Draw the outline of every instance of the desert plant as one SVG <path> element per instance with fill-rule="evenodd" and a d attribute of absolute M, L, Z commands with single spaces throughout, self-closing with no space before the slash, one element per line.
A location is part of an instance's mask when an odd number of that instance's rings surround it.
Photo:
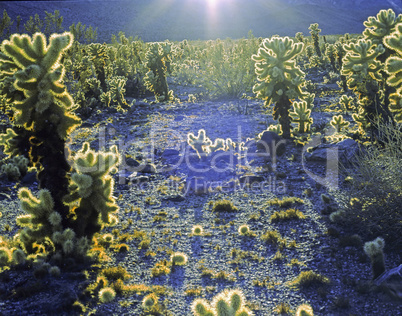
<path fill-rule="evenodd" d="M 249 226 L 247 225 L 241 225 L 238 230 L 239 235 L 243 236 L 247 236 L 249 234 L 250 230 Z"/>
<path fill-rule="evenodd" d="M 266 39 L 262 42 L 257 54 L 251 57 L 255 62 L 255 69 L 259 83 L 256 84 L 253 88 L 254 93 L 265 100 L 265 105 L 268 106 L 271 102 L 275 103 L 273 113 L 274 119 L 279 119 L 282 129 L 284 138 L 290 138 L 291 127 L 289 114 L 289 110 L 292 104 L 292 99 L 299 98 L 303 98 L 306 94 L 301 90 L 304 82 L 304 78 L 305 74 L 296 65 L 294 58 L 302 51 L 304 43 L 296 43 L 288 37 L 273 37 L 270 39 Z"/>
<path fill-rule="evenodd" d="M 297 132 L 300 133 L 304 133 L 309 132 L 311 124 L 313 123 L 313 119 L 310 117 L 311 111 L 308 107 L 306 101 L 303 101 L 297 102 L 296 101 L 292 103 L 293 109 L 290 113 L 289 111 L 289 115 L 292 119 L 292 122 L 296 123 L 298 125 Z"/>
<path fill-rule="evenodd" d="M 348 127 L 350 124 L 349 122 L 345 121 L 342 115 L 337 115 L 339 116 L 334 115 L 332 118 L 331 122 L 330 120 L 330 125 L 334 127 L 338 133 L 342 132 L 343 129 Z"/>
<path fill-rule="evenodd" d="M 172 265 L 181 266 L 186 264 L 188 260 L 188 259 L 187 255 L 181 252 L 176 252 L 171 255 L 170 260 L 172 264 Z"/>
<path fill-rule="evenodd" d="M 318 23 L 314 23 L 309 26 L 310 33 L 313 41 L 315 51 L 318 57 L 321 57 L 321 51 L 319 43 L 319 34 L 321 31 L 318 26 L 319 26 Z"/>
<path fill-rule="evenodd" d="M 151 43 L 145 57 L 146 59 L 145 63 L 148 70 L 144 79 L 147 89 L 154 93 L 155 97 L 157 101 L 169 101 L 174 99 L 172 90 L 169 91 L 168 84 L 166 78 L 167 73 L 170 72 L 170 65 L 172 56 L 173 44 L 169 42 L 163 43 Z"/>
<path fill-rule="evenodd" d="M 194 226 L 193 226 L 192 230 L 192 234 L 196 236 L 202 236 L 203 234 L 203 229 L 201 225 L 196 225 Z"/>
<path fill-rule="evenodd" d="M 113 189 L 113 181 L 108 174 L 120 160 L 116 148 L 112 149 L 112 153 L 96 153 L 89 150 L 89 144 L 84 145 L 82 150 L 73 157 L 69 157 L 76 171 L 70 176 L 71 167 L 65 154 L 66 139 L 73 129 L 80 125 L 80 120 L 72 111 L 75 107 L 72 98 L 63 83 L 64 69 L 60 62 L 62 54 L 73 42 L 73 37 L 70 32 L 51 36 L 48 46 L 44 34 L 36 33 L 32 39 L 27 35 L 13 34 L 9 41 L 2 41 L 2 52 L 9 58 L 0 60 L 2 68 L 2 76 L 13 76 L 17 79 L 14 84 L 15 89 L 23 91 L 26 98 L 10 101 L 14 110 L 13 121 L 14 127 L 0 137 L 5 152 L 12 156 L 18 154 L 27 156 L 31 164 L 37 168 L 40 188 L 39 198 L 35 197 L 28 188 L 21 188 L 18 193 L 22 209 L 29 214 L 17 217 L 17 223 L 24 227 L 14 239 L 27 254 L 37 253 L 34 249 L 39 247 L 44 249 L 43 255 L 54 252 L 81 258 L 86 254 L 89 242 L 95 232 L 100 230 L 101 222 L 108 223 L 116 221 L 109 215 L 118 209 L 111 196 Z M 65 204 L 66 200 L 71 202 L 70 206 Z"/>
<path fill-rule="evenodd" d="M 373 45 L 371 41 L 361 39 L 356 43 L 345 44 L 346 55 L 343 60 L 342 74 L 346 76 L 348 87 L 354 91 L 358 95 L 359 99 L 358 103 L 359 105 L 358 113 L 353 113 L 353 119 L 358 123 L 361 134 L 368 130 L 373 132 L 374 128 L 372 124 L 378 117 L 382 117 L 383 121 L 388 121 L 391 117 L 389 111 L 380 100 L 380 88 L 378 82 L 382 80 L 382 76 L 381 71 L 383 67 L 382 63 L 375 58 L 384 53 L 384 48 L 382 44 L 377 45 Z"/>
<path fill-rule="evenodd" d="M 216 295 L 213 299 L 211 304 L 204 299 L 197 299 L 191 304 L 191 308 L 194 316 L 224 316 L 228 315 L 239 316 L 252 316 L 253 314 L 245 305 L 245 299 L 243 294 L 241 290 L 224 290 L 224 291 Z"/>
<path fill-rule="evenodd" d="M 307 304 L 302 304 L 300 305 L 299 305 L 296 311 L 296 312 L 295 316 L 314 316 L 313 310 L 311 306 Z"/>
<path fill-rule="evenodd" d="M 100 290 L 98 295 L 99 297 L 99 301 L 102 303 L 108 303 L 114 300 L 116 293 L 114 289 L 110 287 L 105 287 Z"/>
<path fill-rule="evenodd" d="M 389 76 L 387 79 L 387 84 L 397 90 L 389 96 L 390 103 L 389 107 L 394 116 L 395 122 L 402 123 L 402 78 L 401 80 L 402 72 L 402 22 L 398 23 L 396 26 L 394 32 L 384 38 L 384 43 L 386 47 L 395 51 L 395 55 L 390 57 L 386 60 L 385 66 L 385 70 Z"/>
<path fill-rule="evenodd" d="M 368 242 L 367 241 L 364 245 L 364 252 L 370 257 L 373 276 L 373 279 L 377 279 L 381 274 L 385 272 L 385 266 L 383 250 L 385 243 L 383 238 L 379 237 L 378 236 L 375 240 Z"/>
<path fill-rule="evenodd" d="M 345 111 L 350 111 L 352 110 L 354 106 L 353 107 L 354 98 L 352 96 L 348 96 L 344 94 L 340 97 L 339 102 L 342 106 Z"/>
<path fill-rule="evenodd" d="M 379 235 L 383 237 L 389 247 L 397 249 L 402 246 L 402 224 L 399 219 L 400 215 L 399 208 L 401 196 L 402 178 L 401 168 L 399 166 L 402 155 L 400 148 L 402 148 L 402 131 L 391 123 L 379 124 L 375 127 L 379 130 L 380 139 L 382 146 L 372 145 L 364 149 L 364 154 L 355 156 L 355 161 L 350 168 L 343 167 L 343 172 L 345 176 L 353 174 L 353 178 L 348 191 L 343 192 L 338 196 L 342 206 L 339 212 L 336 216 L 340 219 L 339 224 L 355 233 L 357 233 L 365 239 L 372 239 Z"/>
<path fill-rule="evenodd" d="M 327 57 L 328 57 L 332 67 L 333 72 L 334 71 L 336 71 L 336 62 L 335 64 L 336 58 L 336 48 L 334 44 L 327 44 L 325 54 L 326 52 Z"/>
<path fill-rule="evenodd" d="M 196 151 L 199 158 L 206 156 L 204 155 L 208 153 L 209 153 L 209 146 L 213 145 L 212 144 L 212 142 L 206 135 L 206 133 L 204 129 L 202 129 L 198 131 L 198 135 L 196 137 L 193 133 L 189 133 L 187 136 L 187 143 Z"/>
<path fill-rule="evenodd" d="M 4 8 L 3 15 L 0 19 L 0 38 L 1 40 L 4 36 L 7 37 L 10 35 L 10 30 L 13 23 L 6 10 Z"/>

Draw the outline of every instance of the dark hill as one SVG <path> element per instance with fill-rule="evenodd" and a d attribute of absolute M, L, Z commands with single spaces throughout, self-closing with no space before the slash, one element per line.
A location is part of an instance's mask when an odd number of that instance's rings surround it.
<path fill-rule="evenodd" d="M 357 0 L 352 1 L 336 0 L 264 0 L 219 0 L 213 9 L 207 0 L 131 0 L 105 1 L 94 0 L 86 1 L 2 1 L 0 7 L 7 10 L 8 14 L 14 19 L 20 15 L 24 24 L 30 16 L 37 13 L 44 19 L 44 11 L 53 12 L 58 9 L 64 18 L 63 26 L 66 30 L 73 23 L 81 22 L 98 28 L 98 42 L 110 41 L 111 35 L 123 31 L 129 36 L 139 36 L 145 41 L 196 39 L 202 40 L 228 37 L 235 38 L 246 37 L 250 29 L 256 37 L 267 37 L 274 34 L 292 36 L 299 31 L 308 36 L 308 28 L 311 23 L 319 23 L 323 34 L 361 33 L 364 28 L 363 23 L 369 15 L 376 15 L 380 9 L 392 7 L 397 13 L 401 12 L 401 1 L 396 0 L 382 1 L 369 0 L 364 2 Z"/>

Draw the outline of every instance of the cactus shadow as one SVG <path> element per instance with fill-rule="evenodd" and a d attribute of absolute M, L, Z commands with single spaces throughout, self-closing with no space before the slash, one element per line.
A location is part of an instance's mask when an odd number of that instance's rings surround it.
<path fill-rule="evenodd" d="M 185 270 L 183 266 L 179 266 L 173 265 L 175 266 L 172 266 L 170 275 L 169 276 L 169 284 L 173 287 L 171 288 L 177 289 L 179 290 L 183 288 L 185 276 Z"/>

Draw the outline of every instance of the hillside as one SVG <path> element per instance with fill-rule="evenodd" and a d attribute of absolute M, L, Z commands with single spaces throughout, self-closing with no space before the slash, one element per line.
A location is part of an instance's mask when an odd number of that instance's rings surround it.
<path fill-rule="evenodd" d="M 393 8 L 395 12 L 400 13 L 402 6 L 400 1 L 340 1 L 307 0 L 301 1 L 258 1 L 222 0 L 218 4 L 212 5 L 204 0 L 173 0 L 169 1 L 153 0 L 145 1 L 135 0 L 131 1 L 124 0 L 112 1 L 3 1 L 1 7 L 5 9 L 14 21 L 19 14 L 22 18 L 23 24 L 31 15 L 38 14 L 44 19 L 44 11 L 53 12 L 58 9 L 64 18 L 63 25 L 66 29 L 73 23 L 81 22 L 98 28 L 98 39 L 101 43 L 110 41 L 111 35 L 123 31 L 130 36 L 139 36 L 145 41 L 161 41 L 166 39 L 180 41 L 184 39 L 195 40 L 199 39 L 203 40 L 229 37 L 234 38 L 246 37 L 250 29 L 256 37 L 268 37 L 273 34 L 293 36 L 298 31 L 308 34 L 308 28 L 311 23 L 319 23 L 323 34 L 361 33 L 363 29 L 363 22 L 371 15 L 376 15 L 381 8 Z"/>

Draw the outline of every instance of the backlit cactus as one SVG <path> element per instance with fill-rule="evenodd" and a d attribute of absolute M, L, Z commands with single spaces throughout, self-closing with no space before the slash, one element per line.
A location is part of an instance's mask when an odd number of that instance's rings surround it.
<path fill-rule="evenodd" d="M 348 111 L 352 110 L 354 100 L 352 96 L 342 95 L 339 100 L 339 102 L 342 106 L 344 110 Z"/>
<path fill-rule="evenodd" d="M 209 153 L 209 146 L 213 145 L 212 144 L 212 142 L 206 135 L 206 133 L 204 129 L 202 129 L 198 131 L 198 135 L 196 137 L 193 133 L 189 133 L 187 137 L 187 143 L 196 151 L 199 158 L 203 157 L 207 153 Z"/>
<path fill-rule="evenodd" d="M 385 69 L 389 76 L 387 80 L 387 84 L 392 87 L 394 87 L 396 91 L 390 95 L 390 103 L 389 107 L 394 116 L 395 121 L 402 123 L 402 21 L 396 27 L 394 32 L 389 35 L 385 37 L 384 42 L 385 46 L 395 51 L 395 55 L 388 58 L 385 63 Z"/>
<path fill-rule="evenodd" d="M 380 117 L 386 121 L 390 118 L 389 110 L 380 99 L 380 88 L 379 84 L 383 79 L 382 71 L 384 65 L 377 59 L 385 50 L 382 44 L 375 45 L 369 40 L 360 39 L 357 43 L 344 44 L 344 47 L 347 52 L 343 60 L 342 74 L 346 76 L 348 87 L 354 91 L 359 97 L 358 103 L 359 105 L 358 113 L 354 113 L 352 117 L 359 125 L 361 133 L 369 129 L 373 132 L 374 128 L 371 122 L 375 122 Z"/>
<path fill-rule="evenodd" d="M 364 252 L 370 257 L 373 276 L 373 280 L 379 277 L 384 271 L 385 273 L 385 266 L 383 250 L 385 243 L 383 238 L 379 237 L 378 236 L 375 240 L 368 242 L 367 241 L 364 245 Z"/>
<path fill-rule="evenodd" d="M 342 115 L 338 115 L 338 116 L 335 115 L 330 122 L 330 125 L 334 127 L 339 134 L 340 131 L 341 133 L 343 129 L 348 127 L 350 124 L 349 122 L 345 121 Z"/>
<path fill-rule="evenodd" d="M 73 227 L 78 236 L 90 236 L 99 231 L 103 224 L 112 225 L 118 222 L 116 215 L 118 207 L 112 195 L 114 183 L 113 179 L 110 175 L 111 172 L 115 171 L 120 159 L 116 146 L 111 147 L 111 152 L 96 152 L 90 149 L 89 143 L 84 143 L 82 149 L 77 153 L 73 159 L 73 165 L 75 172 L 71 175 L 70 194 L 64 198 L 64 202 L 70 205 L 70 212 L 73 218 Z"/>
<path fill-rule="evenodd" d="M 296 123 L 298 126 L 298 130 L 297 128 L 298 133 L 304 133 L 309 132 L 311 124 L 313 123 L 313 119 L 310 117 L 311 113 L 311 109 L 308 109 L 307 103 L 306 101 L 303 101 L 299 102 L 293 102 L 293 109 L 289 114 L 292 119 L 292 122 Z"/>
<path fill-rule="evenodd" d="M 259 97 L 264 99 L 266 107 L 271 103 L 275 103 L 273 114 L 274 119 L 279 119 L 282 129 L 284 138 L 290 138 L 291 124 L 289 114 L 289 110 L 292 103 L 291 99 L 302 98 L 307 94 L 301 90 L 305 75 L 296 64 L 295 57 L 300 54 L 303 49 L 304 43 L 296 43 L 288 37 L 273 37 L 270 39 L 266 39 L 262 42 L 257 54 L 251 57 L 255 62 L 255 71 L 259 82 L 253 88 L 254 93 Z"/>
<path fill-rule="evenodd" d="M 386 10 L 380 10 L 376 17 L 371 16 L 363 23 L 366 28 L 363 32 L 364 38 L 372 41 L 372 43 L 377 45 L 379 44 L 383 44 L 383 39 L 390 34 L 395 31 L 395 28 L 398 23 L 402 22 L 402 16 L 400 13 L 397 17 L 392 9 Z"/>
<path fill-rule="evenodd" d="M 146 56 L 146 67 L 149 69 L 144 79 L 147 89 L 155 94 L 155 98 L 159 101 L 166 101 L 173 100 L 174 96 L 172 90 L 169 91 L 167 82 L 166 77 L 168 71 L 170 71 L 170 67 L 172 51 L 172 43 L 151 43 Z"/>
<path fill-rule="evenodd" d="M 191 306 L 192 311 L 194 316 L 252 316 L 253 314 L 245 305 L 245 299 L 243 294 L 241 290 L 235 290 L 225 290 L 215 296 L 210 304 L 204 299 L 198 299 L 193 302 Z"/>
<path fill-rule="evenodd" d="M 318 23 L 314 23 L 309 26 L 310 33 L 313 41 L 315 50 L 318 57 L 321 57 L 321 50 L 319 44 L 319 34 L 321 31 L 318 26 L 319 26 Z"/>

